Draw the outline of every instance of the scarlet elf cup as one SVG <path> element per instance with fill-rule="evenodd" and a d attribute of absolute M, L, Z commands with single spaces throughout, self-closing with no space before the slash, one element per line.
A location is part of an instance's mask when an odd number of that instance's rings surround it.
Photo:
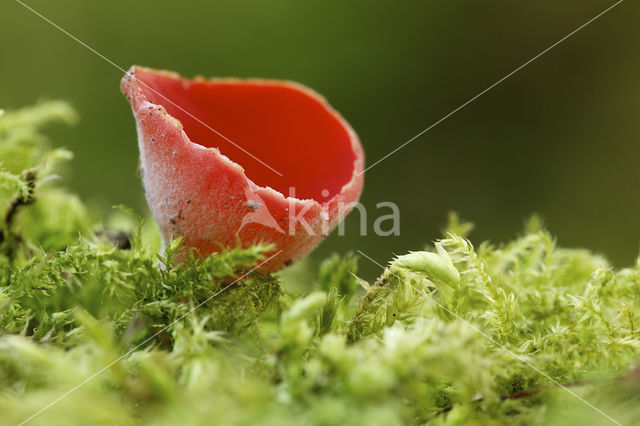
<path fill-rule="evenodd" d="M 133 66 L 122 79 L 121 88 L 131 103 L 137 125 L 142 177 L 146 198 L 166 244 L 172 237 L 183 236 L 186 244 L 205 256 L 226 247 L 248 246 L 258 242 L 273 244 L 276 256 L 260 268 L 264 271 L 276 271 L 306 256 L 347 215 L 359 198 L 363 185 L 364 153 L 357 135 L 341 115 L 330 106 L 323 97 L 307 87 L 288 81 L 251 79 L 186 79 L 174 73 Z"/>

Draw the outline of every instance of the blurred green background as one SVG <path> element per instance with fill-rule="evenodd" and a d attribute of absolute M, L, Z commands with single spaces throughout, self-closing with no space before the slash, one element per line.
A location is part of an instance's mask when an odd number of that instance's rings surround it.
<path fill-rule="evenodd" d="M 312 256 L 318 260 L 333 251 L 360 249 L 383 264 L 394 254 L 420 248 L 437 237 L 451 209 L 477 224 L 471 240 L 500 242 L 516 234 L 529 214 L 539 212 L 562 245 L 591 247 L 620 265 L 634 262 L 640 241 L 640 143 L 640 34 L 638 30 L 640 4 L 628 0 L 368 172 L 362 201 L 369 210 L 369 236 L 358 236 L 358 216 L 348 218 L 345 236 L 332 235 Z M 614 3 L 600 0 L 530 1 L 299 1 L 149 1 L 24 0 L 29 5 L 125 69 L 134 64 L 177 71 L 185 75 L 281 78 L 299 81 L 319 91 L 346 117 L 361 137 L 369 165 Z M 13 0 L 5 0 L 0 7 L 0 108 L 18 108 L 43 98 L 68 99 L 81 114 L 81 123 L 74 128 L 56 128 L 51 131 L 53 141 L 77 153 L 67 184 L 87 199 L 108 209 L 111 204 L 125 203 L 141 211 L 147 209 L 136 173 L 137 153 L 135 126 L 129 105 L 118 89 L 121 72 Z M 389 210 L 374 207 L 380 201 L 393 201 L 401 208 L 401 236 L 377 237 L 372 232 L 373 219 Z M 364 260 L 360 263 L 366 278 L 380 274 L 377 267 Z"/>

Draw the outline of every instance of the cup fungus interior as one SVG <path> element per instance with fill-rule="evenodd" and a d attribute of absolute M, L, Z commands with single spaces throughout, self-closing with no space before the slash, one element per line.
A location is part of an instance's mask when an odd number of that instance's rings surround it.
<path fill-rule="evenodd" d="M 147 99 L 154 104 L 162 105 L 170 115 L 179 120 L 190 140 L 202 146 L 219 148 L 221 153 L 243 167 L 248 178 L 258 185 L 271 187 L 286 196 L 290 195 L 289 187 L 295 187 L 295 198 L 312 199 L 324 203 L 340 192 L 342 187 L 350 181 L 353 175 L 355 155 L 351 143 L 351 134 L 333 110 L 315 95 L 305 89 L 288 83 L 242 80 L 186 80 L 167 73 L 159 73 L 138 69 L 135 74 Z M 193 115 L 283 175 L 279 175 L 193 118 L 189 114 Z M 171 103 L 181 106 L 184 111 Z"/>

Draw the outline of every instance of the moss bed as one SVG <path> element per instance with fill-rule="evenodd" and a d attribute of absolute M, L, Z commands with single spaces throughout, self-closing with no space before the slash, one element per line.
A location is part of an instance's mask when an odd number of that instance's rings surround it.
<path fill-rule="evenodd" d="M 154 223 L 121 206 L 106 218 L 97 217 L 78 197 L 63 189 L 54 177 L 72 154 L 52 148 L 40 129 L 50 122 L 74 122 L 75 112 L 62 102 L 48 102 L 0 115 L 0 376 L 0 424 L 67 425 L 133 425 L 222 424 L 226 425 L 575 424 L 640 424 L 640 369 L 636 369 L 640 348 L 640 263 L 617 271 L 602 257 L 586 250 L 561 248 L 535 217 L 517 239 L 497 246 L 485 242 L 474 247 L 467 238 L 471 225 L 451 216 L 445 235 L 424 251 L 389 259 L 377 281 L 368 283 L 357 277 L 357 262 L 371 262 L 366 253 L 333 255 L 314 269 L 304 262 L 282 273 L 265 275 L 252 271 L 269 247 L 228 250 L 201 260 L 188 253 L 177 239 L 161 252 Z M 172 261 L 178 254 L 188 259 L 183 263 Z"/>

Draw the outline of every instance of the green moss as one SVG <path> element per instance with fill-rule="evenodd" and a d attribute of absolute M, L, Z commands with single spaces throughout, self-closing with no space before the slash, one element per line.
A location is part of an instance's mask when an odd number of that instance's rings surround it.
<path fill-rule="evenodd" d="M 75 114 L 62 103 L 49 103 L 0 116 L 0 183 L 2 215 L 0 249 L 0 410 L 3 424 L 17 424 L 35 414 L 29 424 L 57 425 L 118 424 L 376 425 L 419 424 L 606 424 L 607 419 L 577 395 L 623 423 L 640 423 L 640 374 L 634 370 L 640 350 L 640 263 L 617 271 L 604 259 L 585 250 L 560 248 L 536 218 L 517 239 L 499 246 L 482 244 L 475 248 L 465 237 L 472 227 L 455 216 L 432 252 L 412 252 L 392 260 L 374 284 L 358 279 L 356 255 L 330 256 L 317 270 L 274 275 L 251 272 L 269 247 L 228 250 L 201 260 L 187 253 L 177 239 L 160 255 L 154 226 L 123 207 L 102 223 L 93 222 L 82 202 L 51 179 L 59 165 L 70 157 L 64 150 L 51 150 L 39 129 L 49 121 L 73 121 Z M 180 264 L 172 260 L 178 255 L 187 259 Z"/>

